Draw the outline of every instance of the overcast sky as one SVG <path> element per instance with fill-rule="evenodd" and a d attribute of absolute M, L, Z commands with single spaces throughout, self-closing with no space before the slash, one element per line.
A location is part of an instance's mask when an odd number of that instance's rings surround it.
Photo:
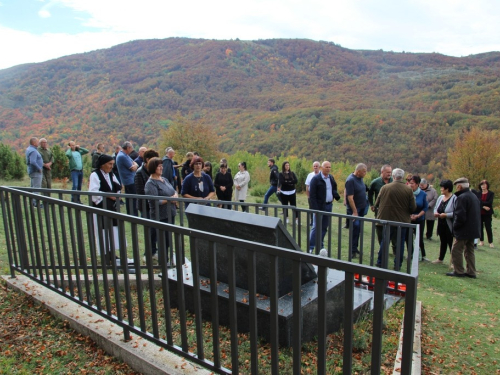
<path fill-rule="evenodd" d="M 303 38 L 333 42 L 349 49 L 380 49 L 398 52 L 439 52 L 447 55 L 460 56 L 500 50 L 500 0 L 352 0 L 347 1 L 329 0 L 254 0 L 240 1 L 218 0 L 178 0 L 174 2 L 165 0 L 0 0 L 0 70 L 19 64 L 44 61 L 67 55 L 111 47 L 131 40 L 176 37 L 253 40 L 275 38 Z"/>

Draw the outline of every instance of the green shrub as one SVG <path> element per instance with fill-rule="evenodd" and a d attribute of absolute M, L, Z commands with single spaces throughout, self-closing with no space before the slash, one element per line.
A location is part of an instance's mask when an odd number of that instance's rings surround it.
<path fill-rule="evenodd" d="M 7 180 L 18 179 L 22 179 L 27 173 L 27 168 L 26 163 L 22 157 L 8 146 L 0 143 L 0 165 L 2 165 L 2 169 L 0 169 L 0 178 Z"/>

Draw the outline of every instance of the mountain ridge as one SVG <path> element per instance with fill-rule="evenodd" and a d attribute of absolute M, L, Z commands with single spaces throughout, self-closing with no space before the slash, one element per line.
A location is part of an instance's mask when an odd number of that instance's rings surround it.
<path fill-rule="evenodd" d="M 374 166 L 396 159 L 409 169 L 440 173 L 446 165 L 446 150 L 460 131 L 475 126 L 490 130 L 500 129 L 498 98 L 500 66 L 500 52 L 493 52 L 463 57 L 452 57 L 439 54 L 401 53 L 347 49 L 333 43 L 300 39 L 277 39 L 250 41 L 231 40 L 223 41 L 181 38 L 132 41 L 106 49 L 68 56 L 42 63 L 28 64 L 0 70 L 0 141 L 22 151 L 31 135 L 45 136 L 52 143 L 63 144 L 75 138 L 90 148 L 99 140 L 105 140 L 109 147 L 129 139 L 138 144 L 155 145 L 161 131 L 167 128 L 178 114 L 192 120 L 202 118 L 214 130 L 214 141 L 220 142 L 221 151 L 229 153 L 242 150 L 270 155 L 292 155 L 318 160 L 335 154 L 341 161 L 364 161 Z M 388 156 L 386 141 L 390 138 L 393 145 Z"/>

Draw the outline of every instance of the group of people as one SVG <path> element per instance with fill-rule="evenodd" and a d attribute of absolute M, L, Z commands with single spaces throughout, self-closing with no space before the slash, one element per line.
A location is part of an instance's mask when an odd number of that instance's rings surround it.
<path fill-rule="evenodd" d="M 399 168 L 394 169 L 389 165 L 382 166 L 380 177 L 374 179 L 367 187 L 363 181 L 368 167 L 360 162 L 356 167 L 354 172 L 347 177 L 345 184 L 345 198 L 346 212 L 353 217 L 348 224 L 352 226 L 352 238 L 350 252 L 351 257 L 355 258 L 359 252 L 360 221 L 355 218 L 366 216 L 369 207 L 377 219 L 405 223 L 419 224 L 419 249 L 423 260 L 427 260 L 424 239 L 431 240 L 434 229 L 434 223 L 437 219 L 437 233 L 440 239 L 440 256 L 433 264 L 442 263 L 448 248 L 451 252 L 453 272 L 448 272 L 447 276 L 476 278 L 475 259 L 474 255 L 475 241 L 479 240 L 479 247 L 484 245 L 484 229 L 486 229 L 489 246 L 493 248 L 493 236 L 491 226 L 494 193 L 489 190 L 489 183 L 485 180 L 480 182 L 477 191 L 470 188 L 468 179 L 463 177 L 452 182 L 448 180 L 441 181 L 440 186 L 441 195 L 424 179 L 410 174 L 405 178 L 405 172 Z M 333 200 L 340 200 L 335 179 L 330 173 L 331 165 L 328 161 L 321 163 L 314 161 L 313 170 L 306 179 L 306 191 L 310 209 L 331 212 Z M 405 244 L 407 247 L 413 236 L 402 226 L 397 244 L 398 232 L 396 226 L 391 226 L 385 231 L 383 225 L 376 225 L 376 232 L 380 247 L 376 266 L 386 265 L 388 255 L 384 250 L 387 242 L 391 242 L 394 255 L 394 269 L 399 270 L 403 261 Z M 316 255 L 324 245 L 323 241 L 329 225 L 329 217 L 325 215 L 319 224 L 314 215 L 310 237 L 310 254 L 316 249 Z M 316 246 L 317 232 L 321 224 L 321 247 Z M 466 268 L 462 265 L 465 256 Z M 452 194 L 454 185 L 456 192 Z"/>
<path fill-rule="evenodd" d="M 432 240 L 435 220 L 440 241 L 440 255 L 433 263 L 437 264 L 443 262 L 447 249 L 451 250 L 454 270 L 447 275 L 476 277 L 474 254 L 474 240 L 479 238 L 479 247 L 484 245 L 484 229 L 486 229 L 489 246 L 494 248 L 491 224 L 494 193 L 490 191 L 488 181 L 482 180 L 477 191 L 470 189 L 468 179 L 461 178 L 452 183 L 449 179 L 440 182 L 440 196 L 426 180 L 416 175 L 407 175 L 405 184 L 404 170 L 386 165 L 382 166 L 380 175 L 367 186 L 363 180 L 367 172 L 367 166 L 360 162 L 346 180 L 344 202 L 346 213 L 352 217 L 347 224 L 352 226 L 351 257 L 355 258 L 359 253 L 360 220 L 355 219 L 367 215 L 369 208 L 380 220 L 419 224 L 419 249 L 423 260 L 427 260 L 424 239 Z M 172 223 L 176 213 L 176 204 L 171 202 L 169 198 L 181 196 L 186 198 L 208 200 L 216 196 L 218 200 L 226 202 L 244 202 L 247 195 L 250 178 L 246 163 L 241 161 L 238 165 L 238 171 L 233 178 L 226 159 L 221 159 L 218 172 L 213 176 L 212 165 L 194 152 L 186 153 L 186 162 L 179 164 L 173 160 L 175 153 L 172 147 L 167 147 L 163 159 L 155 150 L 142 147 L 136 153 L 131 142 L 127 141 L 110 156 L 104 153 L 104 144 L 99 143 L 92 155 L 92 172 L 89 182 L 89 191 L 118 193 L 124 189 L 126 194 L 134 194 L 165 197 L 157 206 L 156 200 L 149 200 L 146 208 L 140 199 L 126 199 L 127 214 L 152 218 L 159 217 L 160 221 Z M 305 182 L 309 208 L 317 211 L 332 212 L 333 200 L 340 200 L 337 183 L 330 173 L 331 165 L 329 161 L 319 162 L 315 161 Z M 33 137 L 26 151 L 26 159 L 32 187 L 51 188 L 51 169 L 54 159 L 46 140 Z M 269 178 L 270 186 L 264 197 L 264 205 L 275 193 L 282 205 L 296 206 L 296 187 L 298 180 L 288 161 L 282 162 L 281 172 L 272 157 L 267 162 L 270 172 Z M 396 227 L 390 227 L 388 239 L 381 225 L 376 225 L 377 237 L 380 247 L 377 264 L 381 266 L 386 255 L 383 251 L 385 241 L 391 241 L 394 254 L 399 247 L 399 255 L 394 261 L 395 268 L 400 269 L 403 259 L 404 247 L 413 237 L 403 227 L 400 233 L 400 245 L 396 244 L 397 234 Z M 83 171 L 82 157 L 88 150 L 71 141 L 66 152 L 73 183 L 72 190 L 81 190 Z M 329 215 L 324 215 L 316 220 L 317 215 L 313 215 L 309 252 L 320 252 L 329 224 Z M 116 211 L 118 202 L 115 197 L 92 196 L 94 206 Z M 156 231 L 151 231 L 152 257 L 157 260 L 157 244 Z M 462 254 L 466 254 L 467 270 L 463 268 Z M 78 194 L 72 196 L 72 202 L 81 202 Z M 232 204 L 220 204 L 221 208 L 232 209 Z M 317 238 L 321 239 L 321 247 L 317 246 Z M 283 215 L 288 220 L 287 210 Z M 247 210 L 243 204 L 242 211 Z"/>

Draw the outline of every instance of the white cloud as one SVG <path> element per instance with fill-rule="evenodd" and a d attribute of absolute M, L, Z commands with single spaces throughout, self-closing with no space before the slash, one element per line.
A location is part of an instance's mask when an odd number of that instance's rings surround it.
<path fill-rule="evenodd" d="M 460 56 L 500 49 L 500 1 L 478 0 L 473 2 L 462 0 L 409 0 L 405 1 L 387 0 L 370 1 L 308 0 L 249 0 L 243 3 L 226 0 L 178 2 L 150 0 L 135 1 L 127 0 L 52 0 L 44 2 L 39 14 L 50 16 L 49 8 L 63 6 L 75 11 L 75 21 L 88 28 L 88 32 L 75 35 L 63 34 L 49 34 L 35 35 L 1 27 L 0 50 L 0 69 L 25 62 L 45 60 L 65 55 L 108 47 L 134 39 L 164 38 L 176 36 L 184 37 L 224 39 L 238 38 L 245 40 L 276 38 L 302 38 L 331 41 L 350 49 L 378 49 L 413 52 L 438 52 L 450 55 Z M 54 12 L 50 22 L 58 22 Z"/>
<path fill-rule="evenodd" d="M 51 17 L 51 15 L 49 11 L 45 9 L 41 9 L 38 13 L 39 16 L 43 18 L 47 18 Z"/>

